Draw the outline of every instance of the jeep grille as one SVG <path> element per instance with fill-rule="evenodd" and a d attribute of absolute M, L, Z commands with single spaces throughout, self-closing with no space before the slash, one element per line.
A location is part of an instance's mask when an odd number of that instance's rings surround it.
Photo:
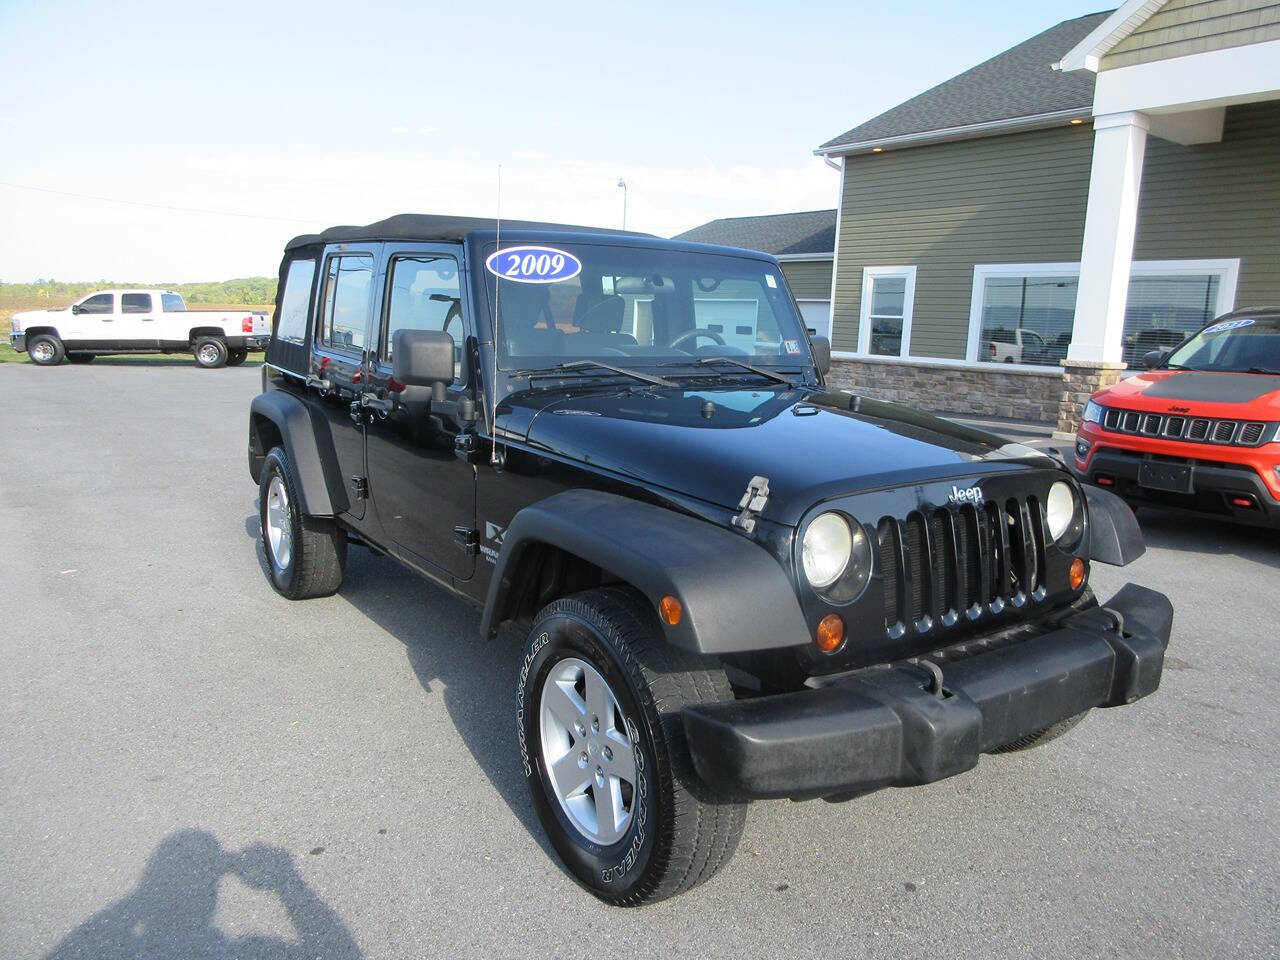
<path fill-rule="evenodd" d="M 973 506 L 969 504 L 931 511 L 927 516 L 917 511 L 903 519 L 884 517 L 878 523 L 878 559 L 884 586 L 884 621 L 889 636 L 897 639 L 909 630 L 921 634 L 950 627 L 963 620 L 973 622 L 988 614 L 999 614 L 1009 607 L 1020 608 L 1044 598 L 1045 536 L 1040 506 L 1036 497 Z"/>
<path fill-rule="evenodd" d="M 1101 419 L 1101 426 L 1107 431 L 1194 442 L 1251 447 L 1259 446 L 1268 434 L 1265 422 L 1224 419 L 1192 418 L 1179 415 L 1146 414 L 1114 408 L 1106 408 Z"/>

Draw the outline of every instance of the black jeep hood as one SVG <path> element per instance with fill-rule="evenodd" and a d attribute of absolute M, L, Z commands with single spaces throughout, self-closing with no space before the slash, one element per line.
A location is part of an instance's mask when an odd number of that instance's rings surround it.
<path fill-rule="evenodd" d="M 905 407 L 847 393 L 783 387 L 719 387 L 704 389 L 631 388 L 549 395 L 530 394 L 504 402 L 503 428 L 525 434 L 533 447 L 734 510 L 754 475 L 767 477 L 771 494 L 764 518 L 793 525 L 813 503 L 851 491 L 955 477 L 959 479 L 1053 464 L 1051 459 L 1030 448 Z"/>

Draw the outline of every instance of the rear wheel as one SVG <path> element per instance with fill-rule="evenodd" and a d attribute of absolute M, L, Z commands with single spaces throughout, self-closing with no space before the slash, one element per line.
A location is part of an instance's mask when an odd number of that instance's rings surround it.
<path fill-rule="evenodd" d="M 224 341 L 218 338 L 210 337 L 198 338 L 193 347 L 193 353 L 196 363 L 200 366 L 206 368 L 217 368 L 226 364 L 228 357 L 228 350 Z"/>
<path fill-rule="evenodd" d="M 38 334 L 28 340 L 27 349 L 29 357 L 33 363 L 43 366 L 51 366 L 60 364 L 65 356 L 65 349 L 60 339 L 52 334 Z"/>
<path fill-rule="evenodd" d="M 297 484 L 288 456 L 282 448 L 276 447 L 267 454 L 260 476 L 260 514 L 261 538 L 273 587 L 288 599 L 306 599 L 330 595 L 337 591 L 343 579 L 347 549 L 347 535 L 332 519 L 311 517 L 301 513 Z"/>
<path fill-rule="evenodd" d="M 247 358 L 248 352 L 247 348 L 230 348 L 227 353 L 226 366 L 237 366 L 243 364 Z"/>
<path fill-rule="evenodd" d="M 614 905 L 631 906 L 660 900 L 688 890 L 713 876 L 730 858 L 742 833 L 747 805 L 719 796 L 696 777 L 688 754 L 680 712 L 685 704 L 733 699 L 726 674 L 718 662 L 669 646 L 663 637 L 655 613 L 641 596 L 623 588 L 595 589 L 553 602 L 538 615 L 529 636 L 517 681 L 517 729 L 527 783 L 537 812 L 552 844 L 571 874 L 594 895 Z"/>

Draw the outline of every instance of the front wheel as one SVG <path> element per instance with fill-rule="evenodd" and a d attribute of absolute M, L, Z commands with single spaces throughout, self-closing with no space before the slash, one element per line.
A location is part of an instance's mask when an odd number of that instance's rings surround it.
<path fill-rule="evenodd" d="M 529 635 L 517 680 L 517 732 L 527 784 L 540 819 L 555 850 L 573 876 L 594 895 L 613 905 L 632 906 L 664 899 L 687 890 L 710 878 L 729 860 L 742 834 L 746 805 L 720 796 L 696 778 L 687 749 L 680 712 L 685 704 L 733 699 L 727 676 L 718 662 L 670 646 L 664 639 L 655 613 L 641 596 L 629 590 L 604 587 L 555 601 L 540 612 Z"/>
<path fill-rule="evenodd" d="M 1080 713 L 1049 725 L 1041 729 L 1009 742 L 994 749 L 992 753 L 1003 753 L 1016 752 L 1034 748 L 1059 738 L 1079 724 L 1087 715 L 1090 711 L 1086 710 Z"/>
<path fill-rule="evenodd" d="M 67 360 L 73 364 L 86 364 L 91 362 L 95 359 L 95 354 L 78 353 L 80 354 L 67 354 Z"/>
<path fill-rule="evenodd" d="M 65 356 L 65 349 L 63 343 L 58 337 L 51 334 L 38 334 L 28 340 L 27 349 L 29 357 L 33 363 L 43 366 L 52 366 L 60 364 Z"/>
<path fill-rule="evenodd" d="M 244 363 L 248 356 L 248 352 L 247 348 L 228 349 L 226 363 L 227 366 L 238 366 Z"/>
<path fill-rule="evenodd" d="M 193 347 L 193 353 L 196 363 L 200 366 L 206 368 L 217 368 L 226 364 L 228 357 L 228 349 L 224 341 L 218 338 L 209 337 L 198 339 Z"/>
<path fill-rule="evenodd" d="M 347 551 L 347 535 L 332 519 L 306 516 L 301 510 L 297 484 L 289 458 L 282 448 L 276 447 L 267 454 L 260 476 L 260 516 L 261 538 L 273 587 L 288 599 L 306 599 L 331 595 L 339 589 L 343 578 Z"/>

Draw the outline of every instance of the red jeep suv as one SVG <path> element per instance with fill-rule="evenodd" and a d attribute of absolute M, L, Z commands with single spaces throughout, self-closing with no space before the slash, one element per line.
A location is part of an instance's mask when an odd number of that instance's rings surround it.
<path fill-rule="evenodd" d="M 1113 490 L 1135 505 L 1143 502 L 1181 508 L 1234 521 L 1280 528 L 1280 307 L 1241 309 L 1217 319 L 1166 354 L 1155 350 L 1144 357 L 1148 370 L 1094 394 L 1087 404 L 1076 440 L 1073 467 L 1079 478 Z"/>

